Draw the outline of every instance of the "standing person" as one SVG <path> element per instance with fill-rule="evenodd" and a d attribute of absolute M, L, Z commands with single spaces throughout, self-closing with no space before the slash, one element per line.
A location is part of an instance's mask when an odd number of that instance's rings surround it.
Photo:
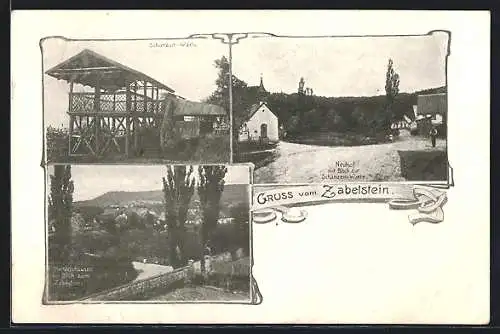
<path fill-rule="evenodd" d="M 434 127 L 432 127 L 431 131 L 430 129 L 430 134 L 432 146 L 434 148 L 436 145 L 436 141 L 437 133 L 438 133 L 436 128 Z"/>

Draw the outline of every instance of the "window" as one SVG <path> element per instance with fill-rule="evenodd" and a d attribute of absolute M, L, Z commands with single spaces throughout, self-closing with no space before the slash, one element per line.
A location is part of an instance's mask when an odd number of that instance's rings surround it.
<path fill-rule="evenodd" d="M 196 117 L 194 116 L 184 116 L 183 120 L 188 122 L 195 121 Z"/>

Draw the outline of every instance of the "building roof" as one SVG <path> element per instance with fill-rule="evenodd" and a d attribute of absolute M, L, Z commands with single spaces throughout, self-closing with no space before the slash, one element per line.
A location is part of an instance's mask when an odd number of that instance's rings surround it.
<path fill-rule="evenodd" d="M 417 99 L 417 115 L 426 115 L 428 114 L 433 115 L 438 114 L 443 115 L 447 114 L 447 95 L 444 93 L 440 93 L 436 94 L 419 95 Z"/>
<path fill-rule="evenodd" d="M 238 129 L 241 126 L 246 122 L 259 110 L 262 105 L 266 105 L 270 111 L 274 114 L 267 104 L 266 102 L 259 102 L 261 103 L 257 103 L 250 106 L 243 115 L 235 115 L 235 124 Z"/>
<path fill-rule="evenodd" d="M 226 116 L 227 114 L 224 108 L 219 106 L 205 103 L 197 102 L 181 99 L 175 99 L 176 106 L 173 112 L 174 116 Z"/>
<path fill-rule="evenodd" d="M 108 58 L 88 49 L 84 49 L 83 51 L 50 69 L 45 73 L 59 80 L 72 81 L 86 86 L 95 87 L 97 79 L 100 76 L 100 87 L 109 91 L 115 91 L 126 86 L 126 82 L 142 81 L 146 81 L 159 88 L 174 93 L 173 89 L 147 75 Z"/>

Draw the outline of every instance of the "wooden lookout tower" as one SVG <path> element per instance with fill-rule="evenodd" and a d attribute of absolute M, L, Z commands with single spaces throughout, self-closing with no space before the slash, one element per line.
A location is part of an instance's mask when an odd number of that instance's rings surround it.
<path fill-rule="evenodd" d="M 69 84 L 69 104 L 67 112 L 69 116 L 69 156 L 88 156 L 99 157 L 113 155 L 121 155 L 128 157 L 132 152 L 137 155 L 139 148 L 140 132 L 149 128 L 157 127 L 163 116 L 160 95 L 173 94 L 174 90 L 141 72 L 135 70 L 87 49 L 81 52 L 47 71 L 46 74 L 60 80 L 66 80 Z M 74 92 L 73 87 L 74 83 L 93 88 L 93 92 Z"/>

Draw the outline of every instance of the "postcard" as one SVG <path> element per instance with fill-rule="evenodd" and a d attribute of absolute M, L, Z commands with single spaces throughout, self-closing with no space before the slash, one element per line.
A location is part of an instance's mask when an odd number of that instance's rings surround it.
<path fill-rule="evenodd" d="M 490 316 L 489 122 L 490 38 L 488 12 L 417 11 L 153 11 L 13 11 L 12 51 L 12 311 L 14 323 L 159 324 L 195 323 L 376 324 L 488 324 Z M 37 21 L 37 29 L 26 29 Z"/>

